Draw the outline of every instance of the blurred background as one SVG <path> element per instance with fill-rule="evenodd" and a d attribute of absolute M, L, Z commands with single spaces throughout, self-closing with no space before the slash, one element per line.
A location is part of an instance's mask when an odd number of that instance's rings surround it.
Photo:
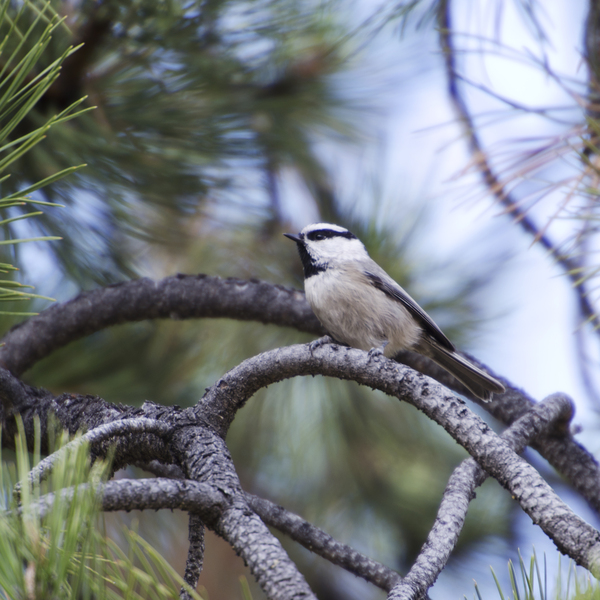
<path fill-rule="evenodd" d="M 63 240 L 2 250 L 21 269 L 18 278 L 37 287 L 35 292 L 65 301 L 83 290 L 142 276 L 159 278 L 180 272 L 251 278 L 302 288 L 302 269 L 295 247 L 281 235 L 320 220 L 345 225 L 363 240 L 372 256 L 421 303 L 453 341 L 536 398 L 561 390 L 575 398 L 581 440 L 593 454 L 598 452 L 598 337 L 595 319 L 577 309 L 584 295 L 596 311 L 597 238 L 596 121 L 594 62 L 585 58 L 596 43 L 594 19 L 583 0 L 535 2 L 531 0 L 378 2 L 370 0 L 152 0 L 52 1 L 49 6 L 65 18 L 44 54 L 48 65 L 70 45 L 85 44 L 66 60 L 60 76 L 12 136 L 15 140 L 84 96 L 94 110 L 52 129 L 45 141 L 12 165 L 10 179 L 0 181 L 3 196 L 70 166 L 84 163 L 88 166 L 36 193 L 36 198 L 65 205 L 46 209 L 42 217 L 4 226 L 3 236 L 61 235 Z M 245 488 L 293 510 L 342 541 L 404 574 L 425 540 L 450 473 L 466 454 L 446 433 L 407 405 L 347 382 L 314 378 L 286 381 L 261 392 L 238 414 L 227 440 Z M 27 381 L 54 391 L 97 394 L 112 402 L 192 405 L 223 372 L 260 351 L 311 339 L 297 332 L 251 323 L 219 320 L 139 323 L 103 331 L 53 354 L 25 375 Z M 494 588 L 489 566 L 504 578 L 508 558 L 546 553 L 550 569 L 557 569 L 557 553 L 496 483 L 487 481 L 472 504 L 458 551 L 432 591 L 432 597 L 473 596 L 473 578 L 483 590 Z M 283 539 L 320 600 L 384 598 L 384 594 Z M 222 542 L 209 534 L 202 584 L 211 600 L 243 598 L 238 576 L 248 577 L 254 599 L 263 597 L 239 558 Z M 183 572 L 187 547 L 186 516 L 164 513 L 107 516 L 111 529 L 138 519 L 140 532 Z M 511 194 L 512 205 L 499 199 L 480 177 L 481 154 L 472 154 L 449 91 L 448 48 L 443 45 L 444 13 L 451 19 L 455 82 L 487 160 Z M 531 459 L 577 512 L 598 527 L 598 519 L 532 454 Z M 19 319 L 0 314 L 0 327 L 5 331 Z M 20 24 L 34 23 L 35 10 L 23 11 Z M 578 266 L 568 278 L 560 255 Z M 50 303 L 38 300 L 27 310 L 41 310 Z M 538 228 L 525 231 L 528 219 Z"/>

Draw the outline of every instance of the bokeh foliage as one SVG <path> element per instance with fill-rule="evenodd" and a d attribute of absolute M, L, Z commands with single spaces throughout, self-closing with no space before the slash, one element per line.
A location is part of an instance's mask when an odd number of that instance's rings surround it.
<path fill-rule="evenodd" d="M 45 55 L 48 62 L 70 45 L 85 44 L 64 63 L 61 78 L 45 93 L 29 116 L 29 128 L 50 113 L 63 110 L 83 94 L 97 110 L 53 133 L 47 145 L 36 148 L 13 166 L 13 181 L 42 176 L 83 160 L 89 165 L 85 171 L 44 191 L 47 197 L 72 205 L 73 211 L 45 219 L 44 228 L 50 232 L 60 231 L 66 240 L 57 251 L 69 265 L 71 274 L 82 281 L 112 281 L 119 273 L 135 271 L 131 251 L 140 248 L 133 241 L 174 243 L 180 251 L 181 238 L 190 236 L 190 221 L 205 218 L 217 211 L 243 212 L 242 222 L 278 209 L 258 196 L 262 177 L 290 163 L 311 179 L 321 171 L 308 137 L 322 131 L 348 132 L 348 127 L 334 109 L 343 106 L 326 77 L 341 69 L 341 50 L 330 41 L 339 37 L 330 5 L 307 2 L 116 2 L 106 2 L 84 1 L 75 9 L 67 3 L 54 2 L 55 10 L 67 13 L 64 26 L 56 29 Z M 65 255 L 79 250 L 67 261 Z"/>

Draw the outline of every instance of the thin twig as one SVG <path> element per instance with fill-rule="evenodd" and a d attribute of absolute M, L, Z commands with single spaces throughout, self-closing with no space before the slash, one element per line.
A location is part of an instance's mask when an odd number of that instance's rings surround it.
<path fill-rule="evenodd" d="M 533 220 L 520 206 L 518 202 L 502 183 L 492 169 L 477 133 L 473 119 L 460 90 L 456 65 L 452 26 L 450 0 L 439 0 L 438 15 L 440 42 L 444 57 L 450 98 L 461 122 L 468 141 L 470 151 L 486 185 L 497 200 L 523 229 L 545 248 L 560 266 L 573 285 L 578 301 L 578 307 L 583 320 L 588 321 L 592 324 L 595 331 L 600 331 L 600 319 L 589 299 L 588 291 L 579 276 L 581 264 L 559 251 L 557 244 L 535 224 Z"/>
<path fill-rule="evenodd" d="M 199 578 L 202 571 L 205 547 L 204 538 L 204 524 L 200 516 L 197 513 L 189 512 L 188 536 L 189 546 L 186 563 L 184 578 L 185 583 L 195 590 L 197 587 Z M 180 593 L 180 600 L 192 600 L 190 595 L 183 586 Z"/>
<path fill-rule="evenodd" d="M 247 493 L 245 495 L 249 505 L 260 517 L 269 526 L 277 529 L 312 552 L 343 568 L 388 592 L 402 579 L 398 573 L 360 553 L 349 546 L 338 542 L 327 533 L 286 509 L 258 496 Z"/>
<path fill-rule="evenodd" d="M 152 419 L 140 417 L 114 421 L 97 427 L 78 437 L 42 460 L 29 472 L 28 480 L 31 486 L 44 480 L 49 476 L 57 462 L 65 457 L 65 455 L 82 445 L 86 443 L 92 445 L 104 442 L 119 436 L 137 433 L 150 433 L 161 436 L 168 436 L 172 431 L 172 425 Z M 14 488 L 14 493 L 18 499 L 20 495 L 21 484 L 17 483 Z"/>

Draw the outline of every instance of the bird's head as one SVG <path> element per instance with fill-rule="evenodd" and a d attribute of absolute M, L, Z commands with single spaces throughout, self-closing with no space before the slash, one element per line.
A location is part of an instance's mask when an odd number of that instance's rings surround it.
<path fill-rule="evenodd" d="M 297 244 L 304 269 L 305 279 L 325 270 L 330 267 L 343 262 L 368 258 L 368 254 L 363 244 L 356 236 L 346 229 L 338 225 L 325 223 L 310 224 L 298 234 L 283 234 Z"/>

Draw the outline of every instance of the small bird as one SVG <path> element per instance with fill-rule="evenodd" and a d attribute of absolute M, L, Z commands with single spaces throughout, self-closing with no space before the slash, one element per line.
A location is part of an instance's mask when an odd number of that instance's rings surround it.
<path fill-rule="evenodd" d="M 485 401 L 490 401 L 493 393 L 501 393 L 506 390 L 500 382 L 477 367 L 457 353 L 455 347 L 415 300 L 376 263 L 370 257 L 362 242 L 347 229 L 333 224 L 319 223 L 308 225 L 298 234 L 283 234 L 297 244 L 304 271 L 306 298 L 317 317 L 333 339 L 346 345 L 393 358 L 402 350 L 412 350 L 430 358 L 460 381 L 477 397 Z"/>

